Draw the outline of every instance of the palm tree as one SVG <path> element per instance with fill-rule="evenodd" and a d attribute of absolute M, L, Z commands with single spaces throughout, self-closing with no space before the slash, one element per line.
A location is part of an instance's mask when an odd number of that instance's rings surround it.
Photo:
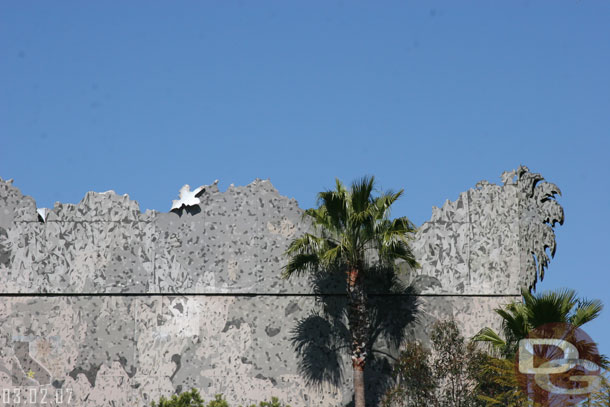
<path fill-rule="evenodd" d="M 483 369 L 486 373 L 488 389 L 492 394 L 481 398 L 486 401 L 499 404 L 519 406 L 529 405 L 528 397 L 533 397 L 535 401 L 534 405 L 549 405 L 549 400 L 544 397 L 553 397 L 553 395 L 544 396 L 538 393 L 526 394 L 519 389 L 517 377 L 514 368 L 515 360 L 520 340 L 526 338 L 538 329 L 542 328 L 543 332 L 555 330 L 550 337 L 554 337 L 558 334 L 576 340 L 576 329 L 598 317 L 604 307 L 599 300 L 588 300 L 578 298 L 574 290 L 549 291 L 538 294 L 533 294 L 524 289 L 522 293 L 523 301 L 510 304 L 503 309 L 496 309 L 496 313 L 502 317 L 502 329 L 503 337 L 490 328 L 484 328 L 473 338 L 475 341 L 488 342 L 500 358 L 490 357 Z M 581 340 L 577 345 L 588 354 L 597 356 L 596 362 L 600 367 L 608 368 L 608 359 L 603 355 L 597 355 L 597 346 L 589 340 Z M 567 324 L 565 327 L 548 325 L 553 323 Z M 569 327 L 569 332 L 564 332 Z"/>
<path fill-rule="evenodd" d="M 473 339 L 477 341 L 489 342 L 503 357 L 512 358 L 516 355 L 519 340 L 526 338 L 531 330 L 549 323 L 566 323 L 577 328 L 598 317 L 604 307 L 600 300 L 579 299 L 574 290 L 549 291 L 537 294 L 532 294 L 526 289 L 522 290 L 523 301 L 509 304 L 503 309 L 495 309 L 496 313 L 502 317 L 502 328 L 503 338 L 492 329 L 487 327 L 482 329 Z"/>
<path fill-rule="evenodd" d="M 370 322 L 367 310 L 367 297 L 364 285 L 364 274 L 379 267 L 388 267 L 394 269 L 397 260 L 402 260 L 412 267 L 418 266 L 409 244 L 416 229 L 413 223 L 405 217 L 390 219 L 390 207 L 403 193 L 403 189 L 395 193 L 390 191 L 374 196 L 374 177 L 365 177 L 360 180 L 353 182 L 349 190 L 337 179 L 335 189 L 318 193 L 318 207 L 306 210 L 304 216 L 312 222 L 314 233 L 306 233 L 292 241 L 286 252 L 290 259 L 283 272 L 284 279 L 305 273 L 316 273 L 340 269 L 345 273 L 348 297 L 348 310 L 347 315 L 349 330 L 351 334 L 351 355 L 352 363 L 355 407 L 365 407 L 364 369 L 368 355 Z"/>

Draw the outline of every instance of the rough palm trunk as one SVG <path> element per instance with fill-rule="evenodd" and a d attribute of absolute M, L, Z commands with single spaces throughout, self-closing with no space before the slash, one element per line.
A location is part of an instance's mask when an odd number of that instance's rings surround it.
<path fill-rule="evenodd" d="M 354 391 L 354 395 L 355 407 L 365 407 L 365 393 L 364 386 L 365 388 L 364 377 L 364 371 L 363 367 L 357 366 L 354 363 L 353 373 Z"/>
<path fill-rule="evenodd" d="M 353 379 L 355 407 L 365 407 L 365 393 L 364 370 L 367 353 L 366 354 L 367 343 L 368 321 L 366 311 L 366 295 L 359 268 L 351 268 L 348 273 L 348 300 L 349 311 L 348 316 L 350 328 L 352 335 L 352 349 Z"/>

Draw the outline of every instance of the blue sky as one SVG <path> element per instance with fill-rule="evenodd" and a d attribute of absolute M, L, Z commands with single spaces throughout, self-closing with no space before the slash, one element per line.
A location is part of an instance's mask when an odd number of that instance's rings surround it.
<path fill-rule="evenodd" d="M 608 261 L 610 192 L 610 3 L 601 1 L 425 2 L 384 2 L 384 8 L 372 2 L 161 2 L 157 1 L 63 2 L 3 2 L 0 6 L 0 177 L 10 178 L 42 207 L 52 207 L 55 201 L 78 203 L 88 190 L 126 192 L 144 208 L 167 211 L 182 184 L 201 185 L 219 179 L 222 190 L 232 183 L 243 186 L 256 178 L 269 178 L 282 194 L 296 198 L 302 207 L 313 206 L 316 192 L 332 185 L 335 176 L 347 181 L 373 173 L 384 188 L 405 188 L 406 194 L 394 211 L 420 224 L 430 217 L 432 206 L 454 198 L 483 178 L 497 183 L 501 172 L 525 164 L 562 188 L 566 222 L 557 231 L 558 250 L 540 290 L 573 286 L 581 296 L 603 299 L 608 309 L 585 330 L 610 354 L 610 282 Z"/>

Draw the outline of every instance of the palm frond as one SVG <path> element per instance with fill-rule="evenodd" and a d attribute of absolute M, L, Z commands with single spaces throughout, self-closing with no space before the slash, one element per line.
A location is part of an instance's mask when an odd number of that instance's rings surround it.
<path fill-rule="evenodd" d="M 300 275 L 308 271 L 313 271 L 317 270 L 320 263 L 318 255 L 313 254 L 297 254 L 291 257 L 291 258 L 285 267 L 281 277 L 285 279 L 289 278 L 293 275 Z"/>
<path fill-rule="evenodd" d="M 404 260 L 410 267 L 415 268 L 419 267 L 414 255 L 409 244 L 413 237 L 412 235 L 416 228 L 406 217 L 391 220 L 384 219 L 376 223 L 373 234 L 376 239 L 376 243 L 379 253 L 380 260 L 387 265 L 391 264 L 398 259 Z"/>
<path fill-rule="evenodd" d="M 386 218 L 390 215 L 389 210 L 392 204 L 398 200 L 404 193 L 404 189 L 402 189 L 395 193 L 392 191 L 387 191 L 382 195 L 375 199 L 375 207 L 380 215 L 379 218 Z"/>
<path fill-rule="evenodd" d="M 297 254 L 313 254 L 318 253 L 324 250 L 325 246 L 329 244 L 328 239 L 322 238 L 309 233 L 306 233 L 301 236 L 293 240 L 286 251 L 286 254 L 290 255 Z"/>
<path fill-rule="evenodd" d="M 406 218 L 404 217 L 392 220 L 394 221 L 385 220 L 378 222 L 375 226 L 375 235 L 380 237 L 383 244 L 388 244 L 394 242 L 403 242 L 407 244 L 413 239 L 413 235 L 416 230 L 416 228 L 413 223 Z"/>
<path fill-rule="evenodd" d="M 336 190 L 329 190 L 318 193 L 318 209 L 323 209 L 328 217 L 328 221 L 332 224 L 333 229 L 339 231 L 344 229 L 347 222 L 348 214 L 348 193 L 342 183 L 337 178 L 336 183 Z"/>
<path fill-rule="evenodd" d="M 414 254 L 411 249 L 409 245 L 402 241 L 398 240 L 399 241 L 392 241 L 382 245 L 379 251 L 381 259 L 385 265 L 391 265 L 398 259 L 405 261 L 407 265 L 411 268 L 419 268 L 420 266 L 416 259 Z"/>
<path fill-rule="evenodd" d="M 486 327 L 479 331 L 473 338 L 474 341 L 481 342 L 485 342 L 489 343 L 493 347 L 499 350 L 503 350 L 507 345 L 504 339 L 502 339 L 492 328 Z"/>
<path fill-rule="evenodd" d="M 525 338 L 529 330 L 527 311 L 523 304 L 515 303 L 507 305 L 505 309 L 496 309 L 495 312 L 503 318 L 503 330 L 506 336 L 510 335 L 520 338 Z"/>
<path fill-rule="evenodd" d="M 528 314 L 529 324 L 534 328 L 550 323 L 567 323 L 572 321 L 572 314 L 579 301 L 575 291 L 570 289 L 566 289 L 555 291 L 547 291 L 534 296 L 533 294 L 524 291 L 524 301 Z M 583 317 L 583 323 L 588 322 L 585 308 L 580 312 L 579 317 Z M 589 310 L 594 311 L 595 306 Z M 594 312 L 591 316 L 597 316 Z"/>
<path fill-rule="evenodd" d="M 373 191 L 375 180 L 374 176 L 369 177 L 364 177 L 359 180 L 353 182 L 350 189 L 350 193 L 351 197 L 350 201 L 352 212 L 355 214 L 367 211 L 372 202 L 372 197 L 371 195 Z"/>
<path fill-rule="evenodd" d="M 334 234 L 335 230 L 335 225 L 324 207 L 319 208 L 314 208 L 306 209 L 303 215 L 303 218 L 308 218 L 311 222 L 314 228 L 318 233 L 327 235 Z"/>
<path fill-rule="evenodd" d="M 343 247 L 341 244 L 336 246 L 332 247 L 325 251 L 320 256 L 320 260 L 323 265 L 327 267 L 331 267 L 336 264 L 337 264 L 338 260 L 342 257 Z"/>
<path fill-rule="evenodd" d="M 290 260 L 284 268 L 282 275 L 283 278 L 288 278 L 294 274 L 299 275 L 308 271 L 314 271 L 318 269 L 320 265 L 328 267 L 331 263 L 333 252 L 337 252 L 337 244 L 332 240 L 323 237 L 319 237 L 309 233 L 305 233 L 291 242 L 286 252 L 290 257 Z"/>
<path fill-rule="evenodd" d="M 579 327 L 586 323 L 587 323 L 598 317 L 603 309 L 603 303 L 599 300 L 581 300 L 578 305 L 576 309 L 569 319 L 569 321 L 573 326 Z"/>

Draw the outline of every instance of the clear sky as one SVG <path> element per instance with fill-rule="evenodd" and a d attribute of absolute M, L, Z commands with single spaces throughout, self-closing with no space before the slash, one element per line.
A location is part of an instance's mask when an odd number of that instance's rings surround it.
<path fill-rule="evenodd" d="M 608 274 L 610 187 L 610 1 L 479 1 L 373 2 L 341 1 L 274 2 L 46 1 L 1 2 L 0 12 L 0 177 L 14 178 L 16 187 L 35 198 L 39 207 L 52 207 L 55 201 L 77 203 L 88 190 L 127 193 L 144 208 L 167 211 L 184 183 L 196 186 L 220 180 L 220 189 L 267 177 L 283 195 L 296 198 L 302 207 L 312 207 L 317 192 L 332 185 L 335 176 L 347 181 L 373 173 L 384 188 L 405 188 L 406 193 L 393 215 L 407 215 L 419 225 L 430 217 L 432 206 L 451 200 L 483 178 L 498 183 L 501 172 L 525 164 L 562 188 L 566 222 L 557 231 L 558 250 L 540 290 L 572 286 L 581 296 L 603 299 L 607 308 L 600 319 L 586 326 L 587 332 L 610 354 L 610 278 Z"/>

